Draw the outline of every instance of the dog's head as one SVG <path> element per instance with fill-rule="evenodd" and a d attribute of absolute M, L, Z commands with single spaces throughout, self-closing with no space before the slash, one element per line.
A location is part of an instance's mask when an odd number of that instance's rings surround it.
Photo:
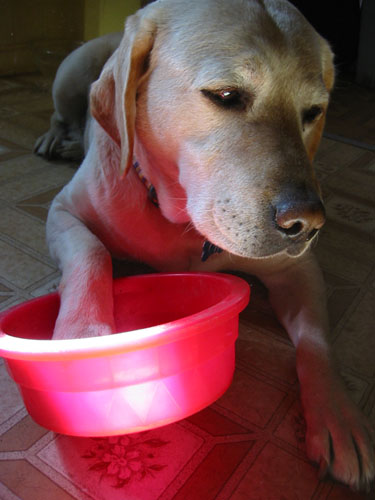
<path fill-rule="evenodd" d="M 229 4 L 223 0 L 192 0 L 188 4 L 181 0 L 158 0 L 128 20 L 121 45 L 91 90 L 92 114 L 122 149 L 121 171 L 126 172 L 133 160 L 134 147 L 146 161 L 142 166 L 148 179 L 156 188 L 162 213 L 173 222 L 192 222 L 198 231 L 216 245 L 235 254 L 247 257 L 264 257 L 285 251 L 291 255 L 298 255 L 306 249 L 324 223 L 324 210 L 312 163 L 322 133 L 334 72 L 330 47 L 287 0 L 235 0 Z"/>

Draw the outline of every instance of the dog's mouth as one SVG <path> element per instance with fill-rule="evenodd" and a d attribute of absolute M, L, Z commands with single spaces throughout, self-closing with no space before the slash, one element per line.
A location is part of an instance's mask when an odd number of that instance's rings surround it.
<path fill-rule="evenodd" d="M 221 247 L 216 244 L 212 243 L 209 239 L 205 239 L 202 247 L 201 260 L 203 262 L 207 261 L 212 255 L 222 253 L 224 250 L 235 255 L 246 258 L 266 258 L 278 255 L 278 254 L 285 253 L 291 257 L 297 257 L 301 255 L 311 246 L 312 242 L 316 240 L 315 233 L 313 237 L 286 242 L 284 239 L 275 241 L 275 237 L 266 237 L 262 243 L 260 240 L 258 245 L 248 246 L 242 248 L 240 244 L 236 245 L 237 241 L 231 241 L 229 245 L 225 244 Z M 220 236 L 224 236 L 222 232 Z"/>
<path fill-rule="evenodd" d="M 201 257 L 201 261 L 203 262 L 207 261 L 210 256 L 216 253 L 220 253 L 224 251 L 222 249 L 216 245 L 207 240 L 205 240 L 202 249 Z"/>

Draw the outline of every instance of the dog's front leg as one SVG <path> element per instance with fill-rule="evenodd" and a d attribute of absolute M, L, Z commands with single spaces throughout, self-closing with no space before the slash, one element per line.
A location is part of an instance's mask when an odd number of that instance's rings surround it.
<path fill-rule="evenodd" d="M 47 222 L 47 238 L 51 254 L 57 262 L 62 272 L 62 277 L 59 289 L 61 304 L 54 332 L 54 339 L 59 339 L 89 337 L 113 333 L 115 329 L 113 314 L 113 296 L 112 263 L 110 254 L 99 240 L 84 224 L 65 209 L 63 204 L 57 198 L 51 207 Z"/>
<path fill-rule="evenodd" d="M 374 434 L 370 424 L 352 402 L 334 365 L 327 342 L 328 322 L 326 309 L 325 288 L 321 271 L 312 253 L 307 253 L 300 258 L 280 260 L 278 264 L 271 264 L 269 272 L 257 273 L 269 290 L 270 301 L 279 319 L 287 330 L 296 348 L 297 369 L 301 390 L 301 397 L 307 427 L 306 436 L 307 453 L 311 459 L 319 464 L 322 476 L 328 471 L 337 479 L 350 485 L 355 488 L 366 487 L 374 477 Z"/>

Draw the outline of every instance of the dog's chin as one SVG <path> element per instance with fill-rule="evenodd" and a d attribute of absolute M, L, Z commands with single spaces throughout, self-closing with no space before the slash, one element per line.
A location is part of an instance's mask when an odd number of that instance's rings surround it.
<path fill-rule="evenodd" d="M 280 254 L 284 250 L 267 248 L 262 246 L 245 249 L 239 247 L 234 243 L 223 242 L 220 238 L 206 238 L 206 242 L 207 241 L 216 248 L 215 253 L 219 253 L 223 251 L 242 258 L 253 259 L 263 259 L 271 257 Z"/>
<path fill-rule="evenodd" d="M 205 239 L 216 247 L 218 252 L 224 251 L 242 258 L 255 259 L 262 259 L 271 258 L 280 255 L 285 254 L 293 258 L 296 258 L 300 256 L 309 248 L 310 244 L 303 242 L 298 243 L 294 242 L 288 245 L 273 244 L 263 245 L 254 245 L 249 248 L 241 248 L 234 242 L 223 241 L 222 238 L 210 238 L 208 237 Z"/>
<path fill-rule="evenodd" d="M 299 244 L 294 244 L 289 246 L 286 250 L 286 254 L 294 258 L 300 257 L 302 254 L 306 252 L 310 245 L 305 243 L 301 243 Z"/>

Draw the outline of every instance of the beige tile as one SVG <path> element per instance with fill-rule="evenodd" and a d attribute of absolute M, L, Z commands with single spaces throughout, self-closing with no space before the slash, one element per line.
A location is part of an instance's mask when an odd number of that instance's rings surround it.
<path fill-rule="evenodd" d="M 4 278 L 11 283 L 21 288 L 25 288 L 53 273 L 55 270 L 52 266 L 45 264 L 28 255 L 16 248 L 3 241 L 0 241 L 0 277 Z"/>
<path fill-rule="evenodd" d="M 324 245 L 319 245 L 314 251 L 323 270 L 343 278 L 349 281 L 353 284 L 362 283 L 367 279 L 372 270 L 372 266 L 366 258 L 362 263 L 360 260 L 356 260 L 349 254 L 344 254 L 341 248 L 333 244 L 326 244 Z"/>
<path fill-rule="evenodd" d="M 9 287 L 3 283 L 0 282 L 0 305 L 12 298 L 14 294 L 14 290 Z"/>
<path fill-rule="evenodd" d="M 274 433 L 276 437 L 289 444 L 298 450 L 305 452 L 306 449 L 305 444 L 306 424 L 303 416 L 303 412 L 300 400 L 298 398 L 288 410 L 281 422 L 278 426 Z"/>
<path fill-rule="evenodd" d="M 62 489 L 55 483 L 48 478 L 25 460 L 13 460 L 9 461 L 0 461 L 0 479 L 10 490 L 18 495 L 21 500 L 40 500 L 46 498 L 50 498 L 56 500 L 74 500 L 74 497 Z"/>
<path fill-rule="evenodd" d="M 19 210 L 40 220 L 44 223 L 46 223 L 48 216 L 48 208 L 46 207 L 40 206 L 18 205 Z"/>
<path fill-rule="evenodd" d="M 52 279 L 32 290 L 30 292 L 32 296 L 37 297 L 47 294 L 55 292 L 58 290 L 58 286 L 60 282 L 61 278 L 61 275 L 58 271 L 56 276 Z"/>
<path fill-rule="evenodd" d="M 318 150 L 315 157 L 318 160 L 323 157 L 330 151 L 334 149 L 336 145 L 336 142 L 331 139 L 325 138 L 327 137 L 322 137 Z"/>
<path fill-rule="evenodd" d="M 371 220 L 367 219 L 367 213 L 363 223 L 359 224 L 355 222 L 345 221 L 341 220 L 338 215 L 335 217 L 328 213 L 328 219 L 320 234 L 316 248 L 318 250 L 322 247 L 328 246 L 332 251 L 334 257 L 343 254 L 361 263 L 363 262 L 372 267 L 374 259 L 375 241 L 371 233 L 363 229 L 372 224 Z"/>
<path fill-rule="evenodd" d="M 326 146 L 319 150 L 317 157 L 318 162 L 322 162 L 331 168 L 338 167 L 343 168 L 356 160 L 364 154 L 364 150 L 360 148 L 346 144 L 333 141 L 326 140 Z"/>
<path fill-rule="evenodd" d="M 336 287 L 332 289 L 330 285 L 330 281 L 326 279 L 326 282 L 328 290 L 327 297 L 328 295 L 328 307 L 330 322 L 331 329 L 334 330 L 351 305 L 355 300 L 360 290 L 359 286 L 350 286 Z"/>
<path fill-rule="evenodd" d="M 19 157 L 28 153 L 27 149 L 23 148 L 18 145 L 0 138 L 0 162 L 7 160 L 12 158 Z M 0 169 L 0 180 L 3 181 L 3 176 L 1 172 L 1 167 Z M 4 112 L 3 108 L 0 112 L 1 114 Z M 0 163 L 0 167 L 2 166 Z"/>
<path fill-rule="evenodd" d="M 342 485 L 336 484 L 328 496 L 323 499 L 326 500 L 373 500 L 375 497 L 375 491 L 367 494 L 363 492 L 355 492 L 350 490 L 346 487 Z"/>
<path fill-rule="evenodd" d="M 0 311 L 2 312 L 6 311 L 11 308 L 12 308 L 17 305 L 24 302 L 30 298 L 27 292 L 25 292 L 25 294 L 16 293 L 6 301 L 0 303 Z"/>
<path fill-rule="evenodd" d="M 313 498 L 314 491 L 317 489 L 318 483 L 316 476 L 316 471 L 314 467 L 306 462 L 299 459 L 271 443 L 268 443 L 258 456 L 256 462 L 249 470 L 240 483 L 238 487 L 232 496 L 230 500 L 245 500 L 308 499 Z"/>
<path fill-rule="evenodd" d="M 24 112 L 26 107 L 28 112 L 32 112 L 36 104 L 40 106 L 34 109 L 40 110 L 48 106 L 51 110 L 53 105 L 52 100 L 52 96 L 46 92 L 44 93 L 40 91 L 37 87 L 31 86 L 22 86 L 24 87 L 15 88 L 0 92 L 0 106 L 6 106 L 21 112 Z"/>
<path fill-rule="evenodd" d="M 375 338 L 374 334 L 375 316 L 375 292 L 370 290 L 363 298 L 355 310 L 348 319 L 335 343 L 334 348 L 339 360 L 342 365 L 349 367 L 356 372 L 366 377 L 374 377 L 375 373 Z"/>
<path fill-rule="evenodd" d="M 367 232 L 358 232 L 354 235 L 351 231 L 352 225 L 341 225 L 336 222 L 329 220 L 323 229 L 317 244 L 314 249 L 320 263 L 324 270 L 332 274 L 339 276 L 353 284 L 364 282 L 372 271 L 374 259 L 374 244 L 373 237 Z"/>
<path fill-rule="evenodd" d="M 84 438 L 74 438 L 67 436 L 58 436 L 38 453 L 39 457 L 58 473 L 66 477 L 81 490 L 85 491 L 91 499 L 100 500 L 157 500 L 168 486 L 184 467 L 189 467 L 191 460 L 204 443 L 204 439 L 195 432 L 176 424 L 145 432 L 109 438 L 88 439 Z M 125 476 L 121 477 L 122 470 L 126 468 L 126 461 L 121 460 L 122 455 L 133 461 L 134 467 L 128 470 L 128 481 L 124 482 Z M 48 474 L 53 478 L 53 470 Z"/>
<path fill-rule="evenodd" d="M 188 417 L 186 420 L 196 426 L 213 436 L 226 436 L 231 435 L 246 434 L 250 435 L 252 431 L 248 428 L 241 425 L 220 414 L 216 409 L 210 406 Z"/>
<path fill-rule="evenodd" d="M 372 173 L 370 174 L 375 174 L 375 154 L 374 157 L 373 161 L 371 161 L 367 163 L 366 168 L 367 172 Z"/>
<path fill-rule="evenodd" d="M 368 164 L 367 161 L 363 163 L 358 161 L 362 168 L 347 168 L 338 175 L 329 180 L 327 184 L 328 188 L 334 193 L 348 199 L 348 203 L 357 201 L 357 202 L 367 206 L 366 208 L 372 212 L 372 217 L 374 220 L 374 195 L 375 175 L 365 170 Z"/>
<path fill-rule="evenodd" d="M 53 188 L 53 189 L 43 192 L 31 197 L 24 199 L 17 205 L 21 207 L 26 205 L 29 206 L 35 205 L 38 206 L 48 206 L 56 195 L 57 195 L 60 189 L 61 188 Z"/>
<path fill-rule="evenodd" d="M 256 441 L 252 440 L 236 442 L 216 444 L 201 463 L 198 469 L 194 471 L 185 483 L 173 497 L 173 500 L 202 499 L 212 500 L 218 498 L 223 487 L 236 471 L 240 465 L 251 451 Z"/>
<path fill-rule="evenodd" d="M 61 190 L 61 186 L 36 195 L 21 201 L 17 204 L 17 208 L 21 211 L 27 214 L 40 219 L 44 223 L 46 223 L 49 208 L 54 198 L 59 192 Z"/>
<path fill-rule="evenodd" d="M 48 162 L 37 156 L 30 153 L 30 151 L 23 149 L 28 153 L 20 157 L 15 158 L 0 162 L 0 185 L 11 180 L 19 180 L 29 173 L 32 174 L 39 169 L 48 167 Z M 7 147 L 9 148 L 11 147 L 6 145 Z M 17 147 L 16 143 L 14 147 Z"/>
<path fill-rule="evenodd" d="M 27 216 L 12 208 L 4 208 L 0 210 L 0 233 L 4 234 L 9 237 L 21 243 L 46 256 L 49 255 L 46 242 L 45 230 L 45 226 L 42 222 Z"/>
<path fill-rule="evenodd" d="M 237 362 L 240 362 L 247 366 L 250 366 L 260 372 L 272 376 L 276 379 L 291 385 L 296 382 L 297 375 L 294 367 L 295 361 L 295 350 L 293 346 L 284 342 L 280 342 L 274 335 L 270 334 L 262 333 L 250 327 L 240 324 L 239 337 L 236 343 L 236 356 Z"/>
<path fill-rule="evenodd" d="M 369 384 L 362 379 L 354 375 L 350 372 L 344 369 L 339 371 L 345 384 L 345 385 L 348 390 L 353 401 L 359 406 L 365 394 L 368 390 Z"/>
<path fill-rule="evenodd" d="M 48 129 L 48 124 L 45 119 L 38 116 L 38 114 L 31 115 L 20 113 L 7 117 L 6 119 L 0 118 L 0 136 L 12 142 L 14 142 L 26 148 L 31 152 L 34 146 L 36 139 Z"/>
<path fill-rule="evenodd" d="M 10 377 L 7 371 L 5 364 L 0 357 L 0 381 L 1 393 L 0 416 L 0 425 L 6 421 L 22 408 L 23 408 L 23 401 L 21 397 L 17 387 L 14 381 Z"/>
<path fill-rule="evenodd" d="M 375 209 L 373 204 L 371 204 L 343 195 L 332 195 L 326 204 L 327 212 L 329 219 L 348 227 L 348 229 L 352 228 L 356 231 L 367 232 L 370 234 L 375 230 Z M 374 196 L 374 191 L 372 190 L 372 199 Z M 371 184 L 368 189 L 372 189 Z"/>
<path fill-rule="evenodd" d="M 235 414 L 244 418 L 251 423 L 264 428 L 271 418 L 285 396 L 285 393 L 272 386 L 246 374 L 244 371 L 237 368 L 235 372 L 233 381 L 228 391 L 216 402 L 219 406 Z"/>
<path fill-rule="evenodd" d="M 28 171 L 26 175 L 11 179 L 8 183 L 0 185 L 0 199 L 10 202 L 13 201 L 20 201 L 31 196 L 31 195 L 46 191 L 54 187 L 66 184 L 74 174 L 74 169 L 65 164 L 51 165 L 45 162 L 45 166 L 40 166 L 40 163 L 38 169 L 32 172 Z M 30 164 L 39 164 L 33 159 L 29 158 Z"/>
<path fill-rule="evenodd" d="M 315 162 L 314 160 L 314 167 L 316 171 L 318 180 L 321 185 L 323 189 L 323 195 L 325 187 L 324 183 L 327 182 L 327 178 L 331 175 L 337 172 L 340 167 L 338 165 L 334 164 L 327 163 L 323 161 L 316 160 Z M 323 196 L 324 200 L 326 199 L 325 195 L 324 197 Z"/>
<path fill-rule="evenodd" d="M 27 415 L 1 436 L 0 445 L 0 452 L 26 450 L 47 433 L 48 431 L 34 422 L 31 417 Z"/>

